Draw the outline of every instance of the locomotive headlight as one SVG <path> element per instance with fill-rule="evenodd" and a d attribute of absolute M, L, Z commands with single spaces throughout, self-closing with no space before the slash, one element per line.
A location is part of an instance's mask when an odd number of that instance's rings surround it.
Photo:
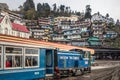
<path fill-rule="evenodd" d="M 85 61 L 85 64 L 88 64 L 88 61 Z"/>

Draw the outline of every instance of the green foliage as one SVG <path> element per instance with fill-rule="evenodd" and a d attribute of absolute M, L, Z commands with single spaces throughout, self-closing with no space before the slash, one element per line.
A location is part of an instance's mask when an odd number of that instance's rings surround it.
<path fill-rule="evenodd" d="M 35 5 L 33 1 L 34 0 L 26 0 L 23 5 L 24 6 L 20 6 L 19 8 L 21 13 L 24 14 L 24 18 L 27 19 L 38 19 L 38 17 L 47 17 L 51 16 L 55 17 L 60 16 L 72 16 L 70 15 L 75 14 L 79 16 L 80 16 L 80 12 L 75 12 L 71 10 L 69 6 L 62 5 L 61 4 L 59 8 L 56 4 L 57 3 L 53 4 L 53 8 L 51 7 L 50 6 L 48 3 L 41 3 L 43 4 L 39 3 L 37 5 L 37 11 L 35 11 Z"/>
<path fill-rule="evenodd" d="M 42 12 L 43 8 L 41 3 L 38 3 L 37 6 L 37 10 L 38 12 Z"/>
<path fill-rule="evenodd" d="M 106 15 L 107 19 L 109 16 L 108 12 Z"/>
<path fill-rule="evenodd" d="M 27 11 L 31 9 L 34 9 L 35 11 L 35 6 L 33 0 L 26 0 L 26 2 L 24 2 L 23 6 L 25 11 Z"/>
<path fill-rule="evenodd" d="M 76 12 L 76 15 L 80 16 L 81 15 L 80 12 Z"/>
<path fill-rule="evenodd" d="M 53 11 L 56 12 L 57 8 L 56 4 L 57 3 L 53 4 Z"/>
<path fill-rule="evenodd" d="M 28 19 L 35 19 L 36 12 L 34 12 L 36 11 L 32 9 L 25 12 L 25 18 Z"/>
<path fill-rule="evenodd" d="M 84 15 L 85 19 L 89 18 L 90 20 L 92 16 L 91 15 L 91 10 L 90 5 L 86 5 L 86 9 L 85 16 Z"/>
<path fill-rule="evenodd" d="M 50 10 L 51 12 L 49 4 L 47 3 L 43 3 L 43 17 L 48 17 L 50 14 Z"/>
<path fill-rule="evenodd" d="M 91 17 L 91 13 L 87 12 L 85 14 L 85 19 L 87 19 L 87 18 L 91 19 L 92 15 Z"/>

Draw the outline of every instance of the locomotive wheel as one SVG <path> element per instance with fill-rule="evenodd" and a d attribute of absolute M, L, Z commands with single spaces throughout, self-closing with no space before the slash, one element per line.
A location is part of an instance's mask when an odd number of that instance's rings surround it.
<path fill-rule="evenodd" d="M 73 73 L 72 69 L 71 71 L 68 71 L 69 78 L 70 77 L 71 77 Z"/>
<path fill-rule="evenodd" d="M 91 73 L 91 67 L 88 68 L 88 73 Z"/>
<path fill-rule="evenodd" d="M 82 76 L 84 73 L 84 69 L 80 69 L 81 73 Z"/>
<path fill-rule="evenodd" d="M 72 73 L 72 76 L 75 76 L 76 74 L 76 70 L 74 69 Z"/>

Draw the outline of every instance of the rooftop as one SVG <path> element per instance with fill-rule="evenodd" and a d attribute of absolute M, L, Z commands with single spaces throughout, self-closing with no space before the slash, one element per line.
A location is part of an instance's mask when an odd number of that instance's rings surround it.
<path fill-rule="evenodd" d="M 29 32 L 27 28 L 25 28 L 27 27 L 19 24 L 13 23 L 12 24 L 13 29 L 19 31 L 28 33 Z"/>

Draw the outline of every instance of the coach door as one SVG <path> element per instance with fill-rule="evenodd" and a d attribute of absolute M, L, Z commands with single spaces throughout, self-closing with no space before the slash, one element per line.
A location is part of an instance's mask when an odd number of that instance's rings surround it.
<path fill-rule="evenodd" d="M 47 76 L 52 76 L 49 74 L 53 74 L 54 70 L 54 62 L 53 64 L 54 60 L 54 50 L 50 49 L 49 49 L 47 50 L 46 51 L 46 72 Z"/>

